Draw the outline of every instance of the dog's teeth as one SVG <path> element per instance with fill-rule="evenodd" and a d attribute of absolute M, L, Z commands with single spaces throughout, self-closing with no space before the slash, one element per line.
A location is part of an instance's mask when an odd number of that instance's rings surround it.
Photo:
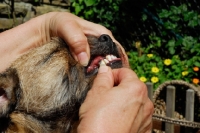
<path fill-rule="evenodd" d="M 111 56 L 112 61 L 113 60 L 117 58 L 116 56 L 112 55 Z"/>
<path fill-rule="evenodd" d="M 107 64 L 103 61 L 105 60 L 101 60 L 99 64 L 101 65 L 99 66 L 105 66 Z"/>
<path fill-rule="evenodd" d="M 104 62 L 107 64 L 110 62 L 106 59 L 104 59 Z"/>
<path fill-rule="evenodd" d="M 106 58 L 108 61 L 112 61 L 111 56 L 112 55 L 107 55 Z"/>

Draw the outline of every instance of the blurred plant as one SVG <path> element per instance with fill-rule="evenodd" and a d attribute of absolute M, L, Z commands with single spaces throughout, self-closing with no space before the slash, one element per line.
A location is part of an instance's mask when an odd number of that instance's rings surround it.
<path fill-rule="evenodd" d="M 157 54 L 156 53 L 152 54 L 147 51 L 147 53 L 143 53 L 140 57 L 137 51 L 131 51 L 129 53 L 128 51 L 129 60 L 131 68 L 137 73 L 141 81 L 146 82 L 150 82 L 154 83 L 154 88 L 159 87 L 157 86 L 165 81 L 175 79 L 180 79 L 184 80 L 188 82 L 197 84 L 199 83 L 199 79 L 193 77 L 198 77 L 198 73 L 196 71 L 197 68 L 199 69 L 200 66 L 197 67 L 196 65 L 193 64 L 194 60 L 200 60 L 195 56 L 194 56 L 186 60 L 181 60 L 179 55 L 173 55 L 170 59 L 168 58 L 164 58 Z M 149 56 L 149 55 L 153 55 L 154 56 Z"/>
<path fill-rule="evenodd" d="M 77 15 L 85 19 L 95 22 L 97 22 L 105 26 L 111 30 L 113 31 L 116 30 L 116 27 L 112 25 L 120 19 L 119 14 L 120 14 L 119 10 L 119 6 L 122 2 L 124 0 L 116 0 L 118 1 L 112 0 L 103 0 L 105 1 L 97 0 L 71 0 L 71 2 L 70 11 L 76 15 Z"/>
<path fill-rule="evenodd" d="M 134 43 L 134 47 L 138 50 L 136 51 L 132 51 L 128 52 L 129 59 L 131 67 L 138 75 L 141 81 L 146 82 L 153 82 L 155 86 L 153 87 L 156 88 L 160 84 L 165 81 L 175 79 L 181 79 L 194 84 L 199 84 L 199 77 L 200 57 L 200 42 L 198 38 L 191 36 L 188 32 L 183 29 L 185 23 L 190 28 L 200 27 L 200 16 L 197 12 L 188 10 L 187 6 L 184 4 L 177 7 L 172 5 L 169 10 L 163 9 L 159 11 L 158 16 L 163 25 L 161 34 L 157 36 L 154 32 L 149 36 L 151 43 L 146 46 L 142 46 L 142 44 L 138 45 L 138 41 Z M 173 37 L 171 35 L 169 39 L 169 34 L 172 33 L 176 36 Z M 143 16 L 144 20 L 148 18 Z"/>
<path fill-rule="evenodd" d="M 132 49 L 132 45 L 131 44 L 134 37 L 135 39 L 134 33 L 136 28 L 138 28 L 137 24 L 141 17 L 143 9 L 149 2 L 150 1 L 143 0 L 137 1 L 139 0 L 70 0 L 70 12 L 71 12 L 85 19 L 102 25 L 111 30 L 116 39 L 121 43 L 126 50 Z"/>
<path fill-rule="evenodd" d="M 200 44 L 199 36 L 196 37 L 192 34 L 195 32 L 191 32 L 191 29 L 199 29 L 200 27 L 200 16 L 198 12 L 197 11 L 189 10 L 186 4 L 183 4 L 179 6 L 172 6 L 171 5 L 169 9 L 162 9 L 157 11 L 157 17 L 158 15 L 157 24 L 162 32 L 158 34 L 154 33 L 152 33 L 149 37 L 153 44 L 150 48 L 152 52 L 154 51 L 158 52 L 161 56 L 168 57 L 166 56 L 171 57 L 172 55 L 177 54 L 182 55 L 179 57 L 185 59 L 194 56 L 200 55 L 200 50 L 199 52 Z M 148 18 L 145 13 L 143 16 L 143 20 L 146 21 Z"/>

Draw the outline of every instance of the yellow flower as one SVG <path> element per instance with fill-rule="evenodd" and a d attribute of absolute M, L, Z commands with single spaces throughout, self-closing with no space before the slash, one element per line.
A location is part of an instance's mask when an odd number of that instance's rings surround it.
<path fill-rule="evenodd" d="M 152 77 L 151 80 L 152 83 L 157 83 L 159 81 L 158 77 Z"/>
<path fill-rule="evenodd" d="M 184 76 L 188 75 L 188 71 L 183 71 L 182 74 Z"/>
<path fill-rule="evenodd" d="M 160 70 L 156 67 L 152 67 L 151 71 L 154 73 L 158 73 L 159 71 Z"/>
<path fill-rule="evenodd" d="M 153 57 L 153 54 L 148 54 L 146 55 L 150 58 Z"/>
<path fill-rule="evenodd" d="M 142 76 L 141 78 L 140 76 L 140 80 L 143 82 L 146 82 L 148 80 L 146 78 Z"/>
<path fill-rule="evenodd" d="M 167 66 L 171 64 L 171 60 L 169 59 L 165 59 L 164 62 L 165 66 L 166 64 Z"/>

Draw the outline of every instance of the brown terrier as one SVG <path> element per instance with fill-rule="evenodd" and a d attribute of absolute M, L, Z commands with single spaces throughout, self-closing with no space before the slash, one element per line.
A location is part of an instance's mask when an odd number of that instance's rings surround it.
<path fill-rule="evenodd" d="M 0 74 L 0 132 L 15 133 L 13 132 L 28 133 L 65 133 L 72 132 L 72 127 L 75 121 L 78 121 L 78 113 L 81 104 L 84 100 L 88 91 L 91 87 L 99 66 L 99 62 L 102 61 L 112 68 L 119 68 L 123 66 L 123 61 L 124 56 L 121 51 L 121 50 L 111 39 L 108 35 L 102 35 L 98 38 L 93 36 L 88 36 L 88 42 L 90 46 L 91 55 L 91 59 L 88 66 L 86 67 L 81 66 L 72 56 L 67 45 L 59 38 L 55 38 L 49 43 L 32 50 L 15 61 L 5 72 Z"/>

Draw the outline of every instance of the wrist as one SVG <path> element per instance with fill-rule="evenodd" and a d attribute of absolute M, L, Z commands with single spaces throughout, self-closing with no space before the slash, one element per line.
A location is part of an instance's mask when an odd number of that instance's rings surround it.
<path fill-rule="evenodd" d="M 130 123 L 129 119 L 123 118 L 126 117 L 122 115 L 122 112 L 118 111 L 108 110 L 110 111 L 102 111 L 105 109 L 101 110 L 100 108 L 97 112 L 97 110 L 91 111 L 93 112 L 88 112 L 84 115 L 83 116 L 80 120 L 80 121 L 79 125 L 77 129 L 78 133 L 95 133 L 93 132 L 102 133 L 129 133 L 131 129 L 131 124 L 133 120 L 130 117 L 131 121 Z"/>
<path fill-rule="evenodd" d="M 27 22 L 16 27 L 1 33 L 0 36 L 0 43 L 1 41 L 0 50 L 0 60 L 1 64 L 0 68 L 0 72 L 5 70 L 13 61 L 25 53 L 32 48 L 35 47 L 40 46 L 43 41 L 42 37 L 43 38 L 45 38 L 45 34 L 41 32 L 42 22 L 37 18 L 33 18 Z"/>

